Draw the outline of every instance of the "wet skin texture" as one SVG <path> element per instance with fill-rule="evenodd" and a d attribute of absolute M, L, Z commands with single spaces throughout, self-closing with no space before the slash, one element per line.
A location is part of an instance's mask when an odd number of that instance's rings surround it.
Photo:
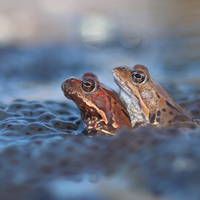
<path fill-rule="evenodd" d="M 83 120 L 86 125 L 86 131 L 89 133 L 101 133 L 105 134 L 112 135 L 119 129 L 126 127 L 131 127 L 129 115 L 116 92 L 108 88 L 98 81 L 97 75 L 90 73 L 85 73 L 82 77 L 83 80 L 71 77 L 65 80 L 62 85 L 62 89 L 66 97 L 74 101 L 80 110 L 82 120 Z"/>
<path fill-rule="evenodd" d="M 113 69 L 112 73 L 116 82 L 120 89 L 120 97 L 122 101 L 125 105 L 129 114 L 131 119 L 132 127 L 136 127 L 139 125 L 152 125 L 158 127 L 169 127 L 176 123 L 189 122 L 193 122 L 193 117 L 191 113 L 187 110 L 176 103 L 164 89 L 158 83 L 151 79 L 148 70 L 145 66 L 141 65 L 135 65 L 132 69 L 122 66 Z"/>

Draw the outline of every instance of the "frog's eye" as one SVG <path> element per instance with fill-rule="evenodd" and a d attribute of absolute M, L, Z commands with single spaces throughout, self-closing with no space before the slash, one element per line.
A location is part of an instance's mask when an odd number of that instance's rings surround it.
<path fill-rule="evenodd" d="M 86 92 L 94 92 L 96 89 L 96 84 L 94 80 L 92 79 L 84 79 L 82 82 L 82 89 Z"/>
<path fill-rule="evenodd" d="M 132 79 L 134 83 L 139 84 L 147 82 L 146 81 L 146 75 L 143 71 L 137 70 L 136 70 L 132 72 Z"/>

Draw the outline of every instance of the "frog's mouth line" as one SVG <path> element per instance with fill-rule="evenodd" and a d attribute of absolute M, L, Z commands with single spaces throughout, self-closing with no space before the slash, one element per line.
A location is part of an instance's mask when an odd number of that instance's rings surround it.
<path fill-rule="evenodd" d="M 64 94 L 65 97 L 69 99 L 71 99 L 71 97 L 66 94 Z"/>
<path fill-rule="evenodd" d="M 119 76 L 117 75 L 115 71 L 113 71 L 114 80 L 117 85 L 118 85 L 121 91 L 122 89 L 124 93 L 125 93 L 132 98 L 133 96 L 138 99 L 136 95 L 130 91 L 131 89 L 130 88 L 126 86 L 126 85 L 125 83 L 124 85 L 120 83 L 123 82 Z"/>

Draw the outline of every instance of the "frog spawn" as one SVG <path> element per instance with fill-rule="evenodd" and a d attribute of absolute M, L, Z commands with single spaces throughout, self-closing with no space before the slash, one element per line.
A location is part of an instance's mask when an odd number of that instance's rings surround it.
<path fill-rule="evenodd" d="M 45 135 L 56 134 L 60 133 L 65 134 L 77 133 L 77 131 L 81 122 L 78 112 L 74 108 L 68 109 L 66 109 L 70 106 L 65 103 L 59 103 L 48 101 L 41 103 L 36 101 L 28 102 L 24 100 L 17 100 L 8 105 L 1 106 L 0 113 L 0 131 L 2 136 L 24 137 L 28 137 L 36 135 Z"/>
<path fill-rule="evenodd" d="M 73 191 L 77 195 L 77 199 L 83 199 L 76 192 L 82 182 L 90 187 L 88 194 L 91 198 L 91 187 L 94 187 L 93 183 L 107 184 L 108 189 L 113 188 L 117 194 L 121 193 L 117 190 L 123 182 L 119 184 L 115 180 L 115 184 L 108 184 L 107 180 L 118 177 L 120 173 L 128 183 L 130 190 L 135 193 L 138 189 L 146 195 L 147 189 L 154 198 L 158 194 L 162 197 L 171 197 L 170 199 L 180 199 L 185 195 L 185 190 L 187 190 L 186 197 L 190 199 L 190 195 L 199 195 L 199 179 L 197 178 L 200 173 L 198 167 L 200 163 L 199 144 L 200 137 L 196 135 L 189 137 L 185 137 L 176 129 L 157 130 L 143 127 L 136 130 L 135 132 L 122 130 L 115 137 L 95 137 L 91 139 L 75 135 L 64 139 L 60 137 L 54 137 L 54 139 L 46 138 L 35 138 L 27 141 L 23 144 L 9 146 L 0 152 L 0 184 L 1 188 L 0 198 L 6 185 L 17 189 L 20 185 L 23 191 L 19 190 L 18 195 L 28 191 L 31 193 L 35 190 L 40 191 L 39 195 L 43 194 L 45 197 L 51 194 L 51 198 L 61 200 L 69 198 L 71 194 L 65 193 L 65 198 L 61 198 L 57 192 L 58 187 L 52 187 L 56 181 L 61 181 L 64 188 L 68 188 L 72 183 L 76 182 L 77 184 Z M 111 199 L 107 190 L 103 191 L 101 186 L 101 193 L 107 196 L 99 199 Z M 7 199 L 13 194 L 7 191 Z M 167 181 L 168 187 L 164 186 Z M 176 184 L 183 182 L 185 184 Z M 87 182 L 83 182 L 86 178 Z M 176 198 L 172 196 L 176 194 Z M 183 172 L 186 175 L 182 176 Z"/>
<path fill-rule="evenodd" d="M 155 198 L 157 194 L 163 197 L 176 195 L 176 199 L 188 198 L 192 195 L 199 196 L 199 171 L 200 159 L 199 140 L 200 142 L 199 130 L 188 130 L 187 135 L 181 129 L 173 128 L 161 130 L 152 129 L 152 127 L 141 127 L 134 131 L 121 130 L 116 136 L 110 137 L 103 136 L 90 138 L 83 136 L 80 132 L 80 118 L 78 109 L 72 107 L 67 103 L 57 103 L 52 101 L 40 102 L 30 102 L 17 100 L 8 105 L 1 106 L 1 128 L 0 141 L 1 145 L 0 158 L 0 184 L 1 188 L 0 199 L 23 199 L 24 195 L 27 194 L 27 200 L 32 194 L 34 200 L 40 198 L 61 200 L 70 198 L 70 194 L 64 193 L 66 198 L 60 197 L 58 187 L 70 187 L 72 183 L 77 183 L 74 194 L 76 194 L 81 184 L 91 184 L 87 195 L 91 198 L 91 187 L 95 187 L 94 183 L 106 185 L 107 190 L 102 190 L 102 186 L 100 193 L 105 195 L 102 199 L 109 199 L 110 195 L 108 191 L 114 189 L 116 196 L 120 194 L 118 182 L 111 184 L 107 182 L 109 179 L 116 178 L 121 174 L 126 181 L 134 194 L 138 189 L 146 195 L 147 189 L 150 194 L 144 198 L 149 199 L 149 195 Z M 30 135 L 26 135 L 23 128 L 32 128 Z M 74 130 L 65 125 L 73 125 L 79 129 Z M 12 135 L 3 135 L 7 131 L 12 132 Z M 45 127 L 49 130 L 43 131 L 37 130 Z M 77 193 L 77 199 L 83 199 L 80 192 L 80 197 Z M 9 122 L 13 127 L 6 127 Z M 186 197 L 184 191 L 188 191 Z M 99 184 L 95 186 L 99 189 Z M 164 187 L 167 181 L 167 187 Z M 94 197 L 97 198 L 98 194 Z"/>

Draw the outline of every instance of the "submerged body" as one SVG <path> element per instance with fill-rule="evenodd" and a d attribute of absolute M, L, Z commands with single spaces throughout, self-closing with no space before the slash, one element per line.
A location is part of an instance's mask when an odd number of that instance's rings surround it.
<path fill-rule="evenodd" d="M 83 75 L 82 79 L 83 80 L 71 77 L 64 81 L 62 85 L 62 89 L 66 97 L 73 100 L 76 104 L 80 110 L 82 120 L 83 120 L 86 125 L 86 131 L 89 133 L 102 133 L 112 135 L 119 129 L 126 127 L 131 127 L 131 123 L 130 120 L 129 115 L 125 107 L 120 100 L 120 99 L 116 92 L 108 88 L 98 81 L 97 75 L 91 73 L 87 73 Z"/>
<path fill-rule="evenodd" d="M 158 83 L 151 79 L 148 70 L 145 66 L 141 65 L 136 65 L 132 69 L 125 67 L 120 67 L 114 68 L 112 72 L 115 80 L 120 89 L 120 97 L 122 101 L 126 107 L 131 119 L 132 127 L 136 127 L 139 125 L 153 125 L 159 127 L 168 127 L 177 122 L 193 121 L 193 117 L 191 113 L 187 110 L 176 103 L 164 89 Z"/>

